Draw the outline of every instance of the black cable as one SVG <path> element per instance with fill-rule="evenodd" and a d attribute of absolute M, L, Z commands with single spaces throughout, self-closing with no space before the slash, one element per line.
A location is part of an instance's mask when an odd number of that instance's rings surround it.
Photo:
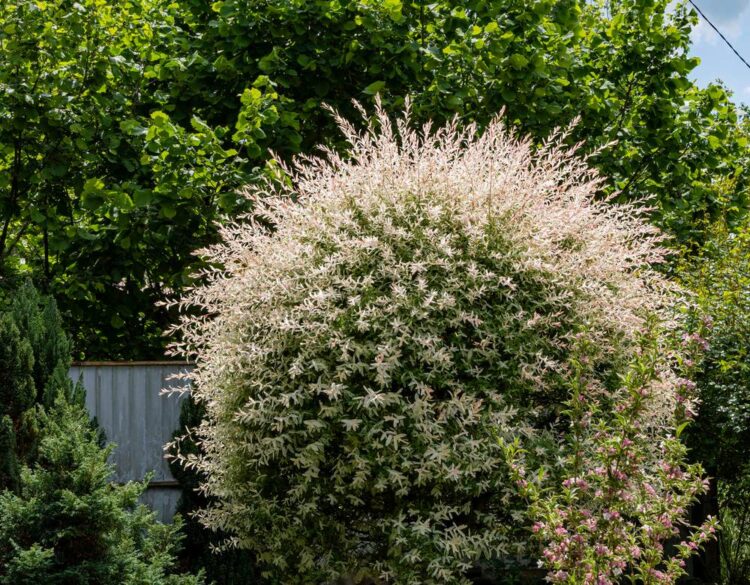
<path fill-rule="evenodd" d="M 695 9 L 698 13 L 713 29 L 742 62 L 750 70 L 750 64 L 735 48 L 732 44 L 712 22 L 708 18 L 701 10 L 696 4 L 693 0 L 687 0 Z"/>

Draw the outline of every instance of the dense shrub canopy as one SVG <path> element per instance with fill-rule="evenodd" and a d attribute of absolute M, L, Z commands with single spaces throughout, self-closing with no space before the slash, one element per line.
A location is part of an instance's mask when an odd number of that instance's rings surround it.
<path fill-rule="evenodd" d="M 14 585 L 44 582 L 57 585 L 99 585 L 113 583 L 128 585 L 201 585 L 203 577 L 172 574 L 175 550 L 179 542 L 179 524 L 165 525 L 155 521 L 156 514 L 136 501 L 146 488 L 146 483 L 131 483 L 121 486 L 111 484 L 113 468 L 106 461 L 112 449 L 101 448 L 99 433 L 92 425 L 84 406 L 59 396 L 54 407 L 39 415 L 42 436 L 35 466 L 23 468 L 19 492 L 0 491 L 0 585 Z"/>
<path fill-rule="evenodd" d="M 202 576 L 171 575 L 175 562 L 174 553 L 179 541 L 179 523 L 167 526 L 158 523 L 153 512 L 136 502 L 146 487 L 146 482 L 120 486 L 112 484 L 113 466 L 106 461 L 114 447 L 103 448 L 101 432 L 91 420 L 84 404 L 84 390 L 69 379 L 70 346 L 54 301 L 39 294 L 30 283 L 24 283 L 0 311 L 0 585 L 19 585 L 43 582 L 58 585 L 98 585 L 110 583 L 168 585 L 197 585 L 203 582 Z"/>
<path fill-rule="evenodd" d="M 567 354 L 572 341 L 583 337 L 601 348 L 589 392 L 603 392 L 614 383 L 612 365 L 628 355 L 630 343 L 647 313 L 659 311 L 666 298 L 664 281 L 649 266 L 662 258 L 658 234 L 641 219 L 637 207 L 608 205 L 595 199 L 601 179 L 557 137 L 536 151 L 497 120 L 479 137 L 474 127 L 413 130 L 406 115 L 393 125 L 382 111 L 363 134 L 339 119 L 352 156 L 300 159 L 286 179 L 249 191 L 260 214 L 223 230 L 224 243 L 204 251 L 209 260 L 223 265 L 183 302 L 210 316 L 187 316 L 176 329 L 183 337 L 172 350 L 197 358 L 195 397 L 206 407 L 207 419 L 198 429 L 204 454 L 188 458 L 207 476 L 202 488 L 219 502 L 203 513 L 204 523 L 230 532 L 239 546 L 254 550 L 277 583 L 295 575 L 309 583 L 347 574 L 379 574 L 399 583 L 459 583 L 463 572 L 476 561 L 514 554 L 523 546 L 523 512 L 497 438 L 523 438 L 540 462 L 554 463 L 558 451 L 550 437 L 567 392 Z M 661 396 L 647 416 L 655 424 L 669 415 L 670 396 Z"/>
<path fill-rule="evenodd" d="M 745 471 L 737 463 L 747 461 L 750 438 L 750 362 L 748 356 L 748 332 L 750 328 L 750 258 L 748 254 L 750 243 L 750 230 L 746 225 L 733 234 L 729 233 L 725 226 L 717 225 L 700 255 L 684 266 L 680 275 L 684 284 L 694 292 L 692 311 L 694 331 L 702 331 L 708 339 L 708 348 L 700 363 L 697 380 L 702 402 L 696 426 L 690 434 L 691 445 L 710 473 L 722 479 L 733 480 Z"/>

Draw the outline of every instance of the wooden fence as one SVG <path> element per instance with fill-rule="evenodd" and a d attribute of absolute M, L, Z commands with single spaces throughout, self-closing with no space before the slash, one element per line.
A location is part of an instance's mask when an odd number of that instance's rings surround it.
<path fill-rule="evenodd" d="M 144 479 L 152 471 L 153 477 L 142 500 L 157 512 L 160 520 L 169 522 L 174 515 L 181 490 L 170 471 L 163 448 L 179 425 L 180 402 L 184 397 L 162 394 L 162 389 L 178 386 L 180 382 L 169 379 L 172 375 L 190 368 L 190 364 L 175 362 L 82 362 L 74 364 L 70 371 L 71 378 L 82 383 L 86 391 L 86 407 L 104 430 L 108 442 L 115 443 L 116 447 L 111 459 L 116 468 L 114 480 L 120 482 Z"/>

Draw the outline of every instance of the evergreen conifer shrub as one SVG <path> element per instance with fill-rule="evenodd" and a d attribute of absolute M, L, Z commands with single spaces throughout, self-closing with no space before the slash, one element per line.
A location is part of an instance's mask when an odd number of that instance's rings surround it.
<path fill-rule="evenodd" d="M 101 432 L 90 419 L 84 403 L 84 390 L 68 378 L 70 363 L 69 344 L 54 302 L 40 295 L 29 282 L 14 292 L 8 306 L 0 315 L 0 585 L 47 584 L 54 585 L 99 585 L 119 583 L 130 585 L 199 585 L 203 577 L 174 574 L 175 555 L 179 542 L 179 524 L 169 526 L 158 523 L 154 514 L 136 501 L 147 485 L 136 483 L 120 486 L 112 483 L 113 470 L 107 459 L 113 447 L 104 448 L 101 443 Z"/>
<path fill-rule="evenodd" d="M 107 460 L 112 448 L 102 448 L 99 443 L 99 433 L 92 426 L 85 408 L 78 402 L 70 402 L 60 395 L 48 412 L 40 411 L 40 442 L 35 466 L 23 468 L 18 494 L 8 490 L 0 493 L 0 585 L 11 585 L 41 583 L 95 585 L 111 584 L 144 585 L 199 585 L 201 577 L 172 574 L 179 537 L 180 524 L 164 525 L 156 521 L 154 513 L 136 502 L 146 487 L 145 483 L 131 483 L 122 486 L 111 484 L 113 469 Z"/>
<path fill-rule="evenodd" d="M 571 385 L 570 351 L 574 343 L 596 347 L 586 392 L 603 396 L 618 385 L 618 368 L 636 352 L 636 339 L 648 316 L 659 315 L 670 298 L 669 287 L 652 266 L 663 259 L 659 233 L 644 221 L 645 209 L 596 199 L 602 180 L 558 133 L 537 149 L 496 120 L 480 134 L 475 127 L 412 128 L 407 114 L 393 123 L 382 110 L 362 133 L 345 120 L 337 119 L 350 148 L 346 156 L 330 151 L 297 160 L 284 177 L 247 191 L 256 214 L 222 230 L 223 242 L 202 252 L 216 269 L 180 303 L 192 309 L 175 328 L 174 352 L 198 361 L 191 376 L 196 400 L 207 410 L 205 419 L 194 431 L 202 449 L 183 455 L 183 464 L 195 467 L 204 478 L 201 488 L 212 502 L 200 515 L 205 525 L 231 534 L 228 545 L 253 550 L 271 583 L 326 582 L 344 576 L 402 584 L 461 583 L 474 564 L 524 554 L 529 537 L 526 508 L 501 445 L 520 440 L 531 468 L 553 470 L 561 464 L 560 436 Z M 667 425 L 677 396 L 672 385 L 664 384 L 643 415 L 648 426 Z"/>
<path fill-rule="evenodd" d="M 21 465 L 34 461 L 38 433 L 36 415 L 36 405 L 51 406 L 59 392 L 71 392 L 71 385 L 67 375 L 71 363 L 69 342 L 62 328 L 61 319 L 53 299 L 42 297 L 30 282 L 25 282 L 14 291 L 7 308 L 0 316 L 0 489 L 18 487 L 18 471 Z"/>

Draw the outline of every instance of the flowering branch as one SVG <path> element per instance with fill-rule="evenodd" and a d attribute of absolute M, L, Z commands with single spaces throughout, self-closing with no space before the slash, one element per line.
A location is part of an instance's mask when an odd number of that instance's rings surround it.
<path fill-rule="evenodd" d="M 526 455 L 519 441 L 505 445 L 505 453 L 517 485 L 529 502 L 534 536 L 543 546 L 540 565 L 548 569 L 550 583 L 572 585 L 614 585 L 626 579 L 635 585 L 673 585 L 684 573 L 685 561 L 713 537 L 717 527 L 716 519 L 710 518 L 701 526 L 690 526 L 685 520 L 690 506 L 707 488 L 700 465 L 686 465 L 686 449 L 679 436 L 694 414 L 694 384 L 685 378 L 666 378 L 664 368 L 663 350 L 654 335 L 644 334 L 638 358 L 629 367 L 616 391 L 608 393 L 591 392 L 592 373 L 588 356 L 595 350 L 582 339 L 571 362 L 570 397 L 562 414 L 569 420 L 570 432 L 566 434 L 567 453 L 561 470 L 552 480 L 540 475 L 534 483 L 527 480 Z M 663 394 L 665 385 L 671 387 L 677 399 L 670 424 L 654 428 L 648 417 L 650 403 Z M 693 336 L 683 342 L 683 350 L 690 353 L 702 348 L 705 342 L 700 336 Z M 695 360 L 673 355 L 683 369 L 690 369 Z"/>

